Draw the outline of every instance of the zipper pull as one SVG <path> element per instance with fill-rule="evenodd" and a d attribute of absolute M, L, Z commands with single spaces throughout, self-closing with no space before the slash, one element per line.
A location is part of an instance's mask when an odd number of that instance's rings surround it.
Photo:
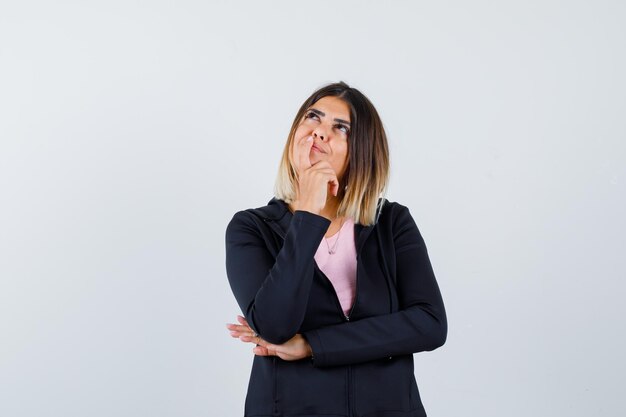
<path fill-rule="evenodd" d="M 346 315 L 344 315 L 344 316 L 346 320 L 346 321 L 350 321 L 350 317 Z"/>

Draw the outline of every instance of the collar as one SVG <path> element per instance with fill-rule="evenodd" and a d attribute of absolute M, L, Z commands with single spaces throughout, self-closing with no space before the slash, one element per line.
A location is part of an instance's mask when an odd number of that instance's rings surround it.
<path fill-rule="evenodd" d="M 289 209 L 288 204 L 283 200 L 273 197 L 266 206 L 254 209 L 248 209 L 253 213 L 262 218 L 276 232 L 284 239 L 293 215 Z M 354 231 L 357 254 L 359 254 L 367 238 L 373 229 L 375 225 L 366 226 L 356 223 L 354 225 Z M 379 204 L 382 202 L 379 199 Z"/>

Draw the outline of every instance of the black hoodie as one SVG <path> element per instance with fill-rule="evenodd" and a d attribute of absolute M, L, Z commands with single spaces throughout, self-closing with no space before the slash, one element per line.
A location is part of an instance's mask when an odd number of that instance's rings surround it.
<path fill-rule="evenodd" d="M 238 303 L 250 326 L 269 343 L 282 344 L 300 332 L 312 346 L 313 358 L 287 362 L 275 356 L 254 356 L 245 407 L 245 416 L 354 417 L 426 417 L 420 398 L 413 369 L 413 353 L 433 350 L 445 344 L 447 333 L 447 319 L 442 299 L 423 239 L 408 209 L 400 204 L 381 199 L 378 222 L 374 226 L 353 225 L 357 255 L 357 277 L 355 302 L 348 316 L 344 314 L 331 282 L 316 265 L 314 256 L 330 224 L 330 219 L 305 211 L 291 213 L 284 201 L 273 197 L 267 206 L 236 212 L 226 229 L 226 269 L 230 285 Z"/>

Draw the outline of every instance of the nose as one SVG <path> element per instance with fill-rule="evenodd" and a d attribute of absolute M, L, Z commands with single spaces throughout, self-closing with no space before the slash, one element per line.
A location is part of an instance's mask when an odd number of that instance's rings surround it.
<path fill-rule="evenodd" d="M 328 135 L 319 127 L 313 132 L 313 139 L 318 138 L 322 141 L 324 141 L 328 139 Z"/>

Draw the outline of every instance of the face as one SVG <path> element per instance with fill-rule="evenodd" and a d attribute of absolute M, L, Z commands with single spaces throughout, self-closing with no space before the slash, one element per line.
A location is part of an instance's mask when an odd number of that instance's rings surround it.
<path fill-rule="evenodd" d="M 309 136 L 313 136 L 313 143 L 309 156 L 311 164 L 324 160 L 328 162 L 335 171 L 337 178 L 341 179 L 347 166 L 348 146 L 348 139 L 350 132 L 350 110 L 348 104 L 335 96 L 327 96 L 320 99 L 305 111 L 303 118 L 296 130 L 292 146 L 293 153 L 293 143 L 297 143 Z M 298 161 L 292 153 L 292 161 Z"/>

